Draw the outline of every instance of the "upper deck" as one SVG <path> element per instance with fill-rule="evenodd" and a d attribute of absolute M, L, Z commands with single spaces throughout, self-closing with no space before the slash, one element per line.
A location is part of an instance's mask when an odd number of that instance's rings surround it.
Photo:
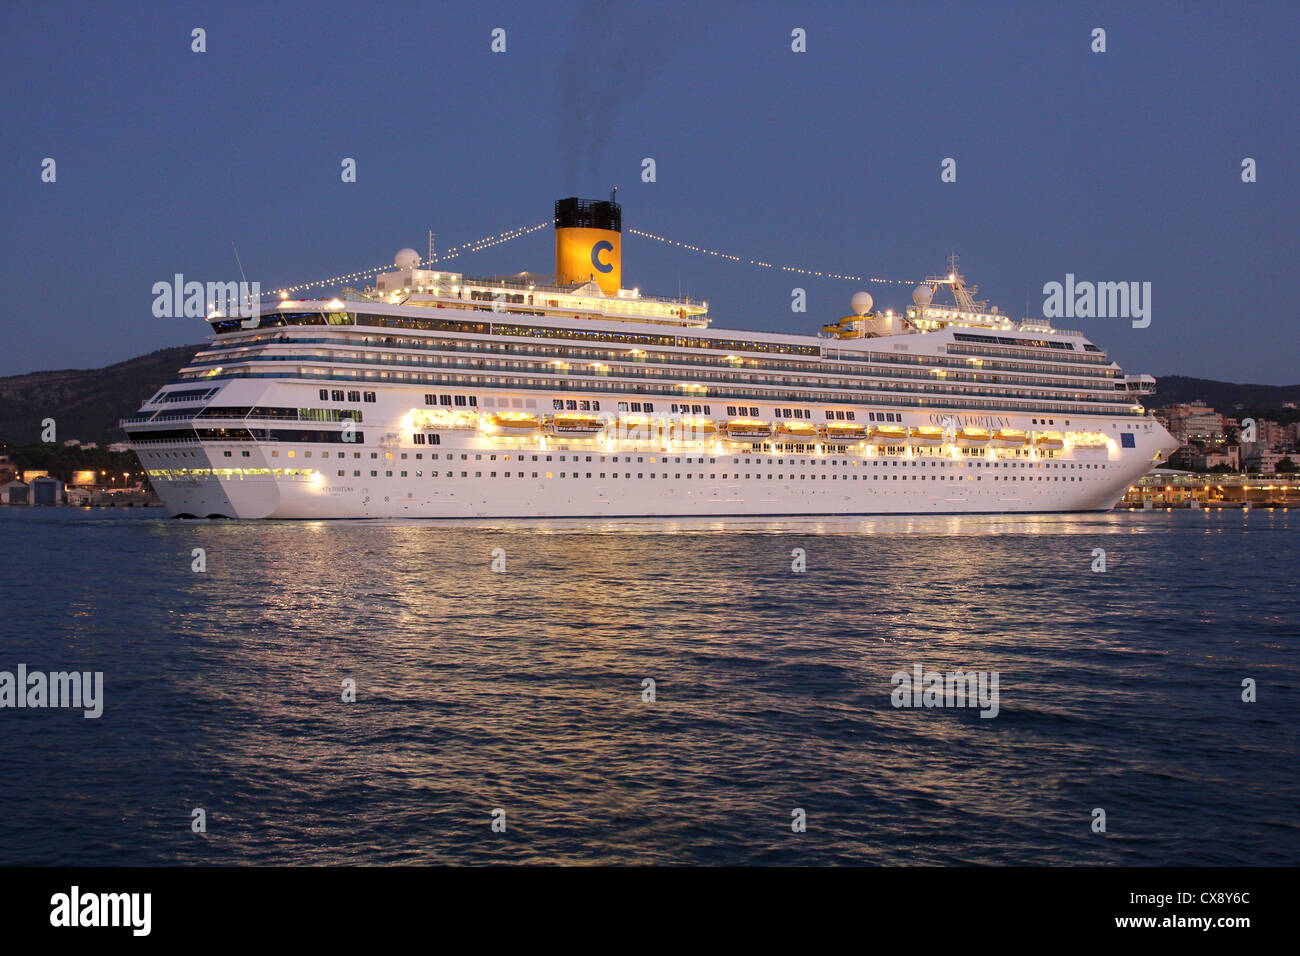
<path fill-rule="evenodd" d="M 932 276 L 914 290 L 911 308 L 874 310 L 871 296 L 862 291 L 851 298 L 854 314 L 813 334 L 711 328 L 707 301 L 653 296 L 622 287 L 618 205 L 558 202 L 556 274 L 473 277 L 460 272 L 421 267 L 420 256 L 411 248 L 399 251 L 392 270 L 378 273 L 372 286 L 344 289 L 334 298 L 292 298 L 287 291 L 259 306 L 247 320 L 215 310 L 209 318 L 219 342 L 182 375 L 284 375 L 289 362 L 308 362 L 295 370 L 303 376 L 372 375 L 371 363 L 411 368 L 411 375 L 428 377 L 433 365 L 453 370 L 471 361 L 482 383 L 530 388 L 552 383 L 590 389 L 586 376 L 630 387 L 758 395 L 776 389 L 792 395 L 811 388 L 828 397 L 831 389 L 898 391 L 904 381 L 911 401 L 940 400 L 983 408 L 1001 400 L 1067 402 L 1100 413 L 1142 414 L 1132 395 L 1154 390 L 1150 377 L 1123 376 L 1117 364 L 1079 332 L 1053 329 L 1045 320 L 1014 321 L 975 299 L 952 258 L 947 276 Z M 953 305 L 933 301 L 939 289 L 951 290 Z M 326 326 L 320 331 L 281 331 L 294 326 Z"/>
<path fill-rule="evenodd" d="M 472 277 L 459 273 L 407 267 L 377 276 L 374 288 L 344 291 L 348 301 L 430 308 L 458 308 L 469 302 L 472 307 L 519 314 L 566 316 L 589 319 L 686 328 L 708 328 L 708 302 L 644 295 L 636 288 L 606 293 L 593 281 L 570 285 L 557 284 L 555 277 L 524 273 L 512 276 Z"/>

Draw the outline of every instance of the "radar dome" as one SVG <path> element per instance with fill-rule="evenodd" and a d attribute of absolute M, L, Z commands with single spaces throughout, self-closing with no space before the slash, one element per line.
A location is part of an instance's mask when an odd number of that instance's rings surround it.
<path fill-rule="evenodd" d="M 408 248 L 403 248 L 395 255 L 395 265 L 400 269 L 409 269 L 417 267 L 420 262 L 420 256 L 414 249 Z"/>
<path fill-rule="evenodd" d="M 933 294 L 932 289 L 927 285 L 922 284 L 916 287 L 913 292 L 912 296 L 914 304 L 920 307 L 925 307 L 931 302 Z"/>
<path fill-rule="evenodd" d="M 873 306 L 873 299 L 871 295 L 864 291 L 860 291 L 851 296 L 851 308 L 854 314 L 861 316 L 865 315 L 870 312 Z"/>

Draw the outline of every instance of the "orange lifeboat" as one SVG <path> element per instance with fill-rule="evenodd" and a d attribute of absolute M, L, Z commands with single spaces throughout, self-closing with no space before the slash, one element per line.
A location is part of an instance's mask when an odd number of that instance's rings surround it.
<path fill-rule="evenodd" d="M 763 441 L 772 438 L 773 428 L 770 423 L 752 419 L 734 419 L 726 423 L 725 432 L 728 438 L 734 441 L 747 442 Z"/>

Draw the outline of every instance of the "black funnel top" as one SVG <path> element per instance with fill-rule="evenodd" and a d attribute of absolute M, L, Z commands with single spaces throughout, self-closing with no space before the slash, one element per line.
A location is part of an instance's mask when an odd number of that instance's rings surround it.
<path fill-rule="evenodd" d="M 575 196 L 555 201 L 554 212 L 557 228 L 592 228 L 621 232 L 621 204 L 606 200 L 598 201 L 580 199 Z"/>

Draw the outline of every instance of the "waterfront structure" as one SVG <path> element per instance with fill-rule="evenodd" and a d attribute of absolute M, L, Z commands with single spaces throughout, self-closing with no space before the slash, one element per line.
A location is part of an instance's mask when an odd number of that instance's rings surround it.
<path fill-rule="evenodd" d="M 1129 508 L 1280 508 L 1286 509 L 1300 504 L 1300 483 L 1292 476 L 1267 476 L 1240 474 L 1195 474 L 1156 468 L 1128 488 L 1120 504 Z"/>
<path fill-rule="evenodd" d="M 64 483 L 56 478 L 46 475 L 32 479 L 29 485 L 29 500 L 32 505 L 55 505 L 64 503 Z"/>
<path fill-rule="evenodd" d="M 706 301 L 648 296 L 621 284 L 620 206 L 571 198 L 556 203 L 556 276 L 548 284 L 535 275 L 478 278 L 444 270 L 404 248 L 373 286 L 315 299 L 280 298 L 251 319 L 220 311 L 211 315 L 212 342 L 123 424 L 163 504 L 175 515 L 252 518 L 511 517 L 1106 511 L 1140 475 L 1179 445 L 1140 403 L 1155 387 L 1150 375 L 1128 375 L 1081 332 L 1056 329 L 1043 320 L 1014 321 L 975 298 L 955 262 L 917 287 L 907 308 L 878 310 L 867 293 L 853 295 L 851 314 L 811 335 L 712 328 Z"/>
<path fill-rule="evenodd" d="M 15 480 L 7 483 L 0 488 L 0 504 L 9 505 L 27 505 L 29 500 L 29 485 L 19 480 Z"/>

